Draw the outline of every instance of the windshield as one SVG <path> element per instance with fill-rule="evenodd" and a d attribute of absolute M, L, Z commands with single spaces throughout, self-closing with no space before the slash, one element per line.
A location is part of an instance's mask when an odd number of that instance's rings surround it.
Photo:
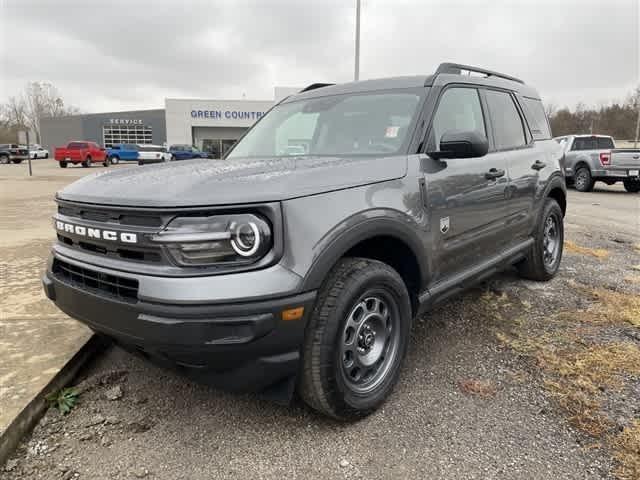
<path fill-rule="evenodd" d="M 336 95 L 297 101 L 277 105 L 239 141 L 226 158 L 295 156 L 330 156 L 396 154 L 401 152 L 415 119 L 425 89 L 411 89 L 376 93 Z"/>

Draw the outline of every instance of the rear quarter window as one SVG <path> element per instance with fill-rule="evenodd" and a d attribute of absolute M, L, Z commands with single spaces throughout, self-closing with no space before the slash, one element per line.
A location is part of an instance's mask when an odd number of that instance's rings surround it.
<path fill-rule="evenodd" d="M 597 139 L 597 148 L 600 149 L 613 149 L 615 148 L 614 143 L 612 138 L 606 137 L 600 137 L 598 138 Z"/>
<path fill-rule="evenodd" d="M 547 117 L 542 102 L 539 100 L 526 97 L 520 97 L 523 103 L 525 116 L 530 127 L 534 140 L 546 140 L 551 138 L 551 133 Z"/>

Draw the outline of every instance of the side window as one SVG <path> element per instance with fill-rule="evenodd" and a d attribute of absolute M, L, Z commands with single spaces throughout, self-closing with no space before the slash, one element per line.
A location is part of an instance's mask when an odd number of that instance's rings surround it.
<path fill-rule="evenodd" d="M 526 116 L 534 138 L 536 140 L 551 139 L 551 134 L 545 110 L 541 101 L 539 100 L 526 97 L 519 97 L 521 105 L 523 104 Z"/>
<path fill-rule="evenodd" d="M 579 137 L 575 139 L 572 150 L 593 150 L 597 149 L 597 142 L 595 137 Z"/>
<path fill-rule="evenodd" d="M 496 150 L 505 150 L 517 148 L 527 144 L 522 120 L 515 104 L 510 94 L 492 90 L 486 90 L 486 97 L 493 128 L 495 145 Z"/>
<path fill-rule="evenodd" d="M 478 91 L 474 88 L 458 87 L 446 89 L 441 97 L 435 114 L 433 119 L 428 146 L 429 150 L 439 150 L 439 144 L 443 134 L 449 131 L 475 131 L 486 137 L 486 130 Z"/>
<path fill-rule="evenodd" d="M 612 138 L 608 137 L 598 137 L 597 140 L 597 149 L 615 149 L 614 144 Z"/>

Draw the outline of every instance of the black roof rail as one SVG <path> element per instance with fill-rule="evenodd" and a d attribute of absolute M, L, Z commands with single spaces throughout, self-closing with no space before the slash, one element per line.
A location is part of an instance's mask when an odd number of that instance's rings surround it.
<path fill-rule="evenodd" d="M 473 72 L 483 74 L 488 77 L 493 76 L 516 82 L 523 84 L 525 83 L 524 81 L 515 77 L 489 70 L 467 65 L 452 63 L 441 63 L 435 73 L 435 75 L 442 74 L 460 74 L 464 71 Z"/>
<path fill-rule="evenodd" d="M 314 83 L 310 85 L 309 85 L 297 93 L 301 93 L 312 90 L 329 86 L 336 85 L 332 83 Z"/>

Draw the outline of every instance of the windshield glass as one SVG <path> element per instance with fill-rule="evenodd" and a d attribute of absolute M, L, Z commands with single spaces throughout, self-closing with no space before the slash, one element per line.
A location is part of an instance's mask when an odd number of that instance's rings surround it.
<path fill-rule="evenodd" d="M 276 106 L 238 142 L 226 158 L 276 157 L 281 156 L 330 156 L 396 154 L 402 151 L 416 116 L 425 89 L 413 89 L 361 94 L 350 94 L 329 96 L 286 103 Z"/>

